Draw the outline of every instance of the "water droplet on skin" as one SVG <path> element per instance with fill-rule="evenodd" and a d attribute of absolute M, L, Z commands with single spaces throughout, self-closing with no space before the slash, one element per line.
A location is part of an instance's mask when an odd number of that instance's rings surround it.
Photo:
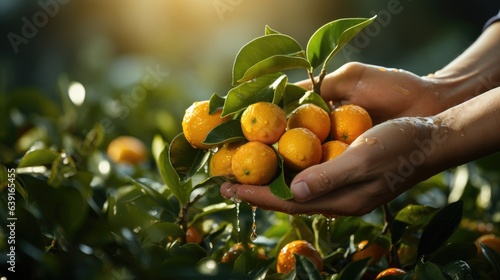
<path fill-rule="evenodd" d="M 252 212 L 252 229 L 251 233 L 250 238 L 251 241 L 255 241 L 256 237 L 257 239 L 256 226 L 256 213 L 257 207 L 255 206 L 251 206 Z"/>
<path fill-rule="evenodd" d="M 378 144 L 378 145 L 381 149 L 385 149 L 385 146 L 376 138 L 365 138 L 365 143 L 370 146 L 375 145 L 373 144 Z"/>
<path fill-rule="evenodd" d="M 376 144 L 378 141 L 378 139 L 374 138 L 365 138 L 365 143 L 371 146 L 372 145 Z"/>
<path fill-rule="evenodd" d="M 404 95 L 408 96 L 411 95 L 411 92 L 407 89 L 399 85 L 396 84 L 393 86 L 396 90 L 397 91 L 403 94 Z"/>
<path fill-rule="evenodd" d="M 326 173 L 327 172 L 322 172 L 320 173 L 319 174 L 319 175 L 322 180 L 324 184 L 329 185 L 331 184 L 331 182 L 329 178 Z"/>

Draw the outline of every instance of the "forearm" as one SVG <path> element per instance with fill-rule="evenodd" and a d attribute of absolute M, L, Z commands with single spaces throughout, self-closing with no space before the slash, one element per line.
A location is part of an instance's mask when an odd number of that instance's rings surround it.
<path fill-rule="evenodd" d="M 437 156 L 431 164 L 436 168 L 440 166 L 447 167 L 452 167 L 477 159 L 481 157 L 495 152 L 500 151 L 500 86 L 468 101 L 447 110 L 437 115 L 435 119 L 438 124 L 434 127 L 436 135 L 442 135 L 437 141 L 441 141 L 440 148 L 437 152 Z"/>
<path fill-rule="evenodd" d="M 450 108 L 500 85 L 500 22 L 496 22 L 487 28 L 469 48 L 458 57 L 442 69 L 426 77 L 435 84 L 433 90 L 439 94 L 440 101 L 444 109 Z"/>

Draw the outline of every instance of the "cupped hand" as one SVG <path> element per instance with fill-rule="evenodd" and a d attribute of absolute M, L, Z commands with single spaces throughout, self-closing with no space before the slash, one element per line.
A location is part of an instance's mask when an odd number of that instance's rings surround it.
<path fill-rule="evenodd" d="M 421 77 L 407 71 L 354 62 L 350 62 L 325 76 L 320 88 L 323 99 L 327 101 L 333 101 L 336 105 L 349 104 L 356 104 L 366 109 L 370 114 L 375 124 L 394 118 L 409 116 L 429 116 L 440 112 L 444 109 L 440 99 L 440 93 L 435 80 L 429 77 Z M 312 89 L 311 80 L 305 80 L 295 83 L 308 90 Z"/>
<path fill-rule="evenodd" d="M 423 118 L 412 117 L 392 120 L 375 126 L 356 139 L 344 153 L 330 161 L 310 167 L 295 176 L 290 186 L 295 198 L 291 200 L 284 200 L 272 194 L 268 186 L 258 186 L 224 183 L 220 190 L 222 195 L 227 198 L 236 197 L 253 205 L 265 209 L 278 211 L 292 214 L 323 214 L 329 216 L 357 216 L 365 214 L 390 201 L 417 183 L 437 173 L 432 164 L 440 154 L 440 146 L 443 142 L 446 135 L 438 123 L 431 118 Z"/>

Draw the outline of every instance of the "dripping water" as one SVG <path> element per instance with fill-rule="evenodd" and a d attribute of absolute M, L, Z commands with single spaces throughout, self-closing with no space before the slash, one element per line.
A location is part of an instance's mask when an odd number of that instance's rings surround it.
<path fill-rule="evenodd" d="M 256 228 L 257 228 L 256 223 L 256 215 L 257 207 L 255 206 L 251 206 L 252 214 L 252 226 L 250 238 L 251 241 L 255 241 L 257 237 Z"/>

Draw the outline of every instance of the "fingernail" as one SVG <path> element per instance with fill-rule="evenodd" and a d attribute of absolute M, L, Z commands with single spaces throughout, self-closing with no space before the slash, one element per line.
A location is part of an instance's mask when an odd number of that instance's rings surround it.
<path fill-rule="evenodd" d="M 292 192 L 294 193 L 294 197 L 302 200 L 305 199 L 309 198 L 311 194 L 310 190 L 306 182 L 302 181 L 300 181 L 295 183 L 291 186 L 291 187 Z"/>

